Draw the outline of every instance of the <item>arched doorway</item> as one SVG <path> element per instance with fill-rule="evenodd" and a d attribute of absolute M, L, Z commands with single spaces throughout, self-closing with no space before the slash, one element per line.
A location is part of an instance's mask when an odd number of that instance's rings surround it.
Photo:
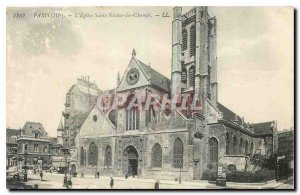
<path fill-rule="evenodd" d="M 130 176 L 134 176 L 138 174 L 138 153 L 134 146 L 130 146 L 132 145 L 126 147 L 123 154 L 123 158 L 124 162 L 123 165 L 125 173 L 126 173 Z"/>

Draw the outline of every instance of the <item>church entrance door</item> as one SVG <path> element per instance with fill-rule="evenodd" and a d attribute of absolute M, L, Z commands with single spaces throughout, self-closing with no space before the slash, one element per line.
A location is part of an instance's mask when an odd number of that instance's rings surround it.
<path fill-rule="evenodd" d="M 126 173 L 130 176 L 136 176 L 138 173 L 138 153 L 134 146 L 129 145 L 131 146 L 126 147 L 124 151 L 124 168 Z"/>

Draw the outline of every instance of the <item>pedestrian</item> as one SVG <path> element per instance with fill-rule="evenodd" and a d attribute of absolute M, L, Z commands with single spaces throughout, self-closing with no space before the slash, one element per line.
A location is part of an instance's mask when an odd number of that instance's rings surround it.
<path fill-rule="evenodd" d="M 36 175 L 36 169 L 34 169 L 34 175 Z"/>
<path fill-rule="evenodd" d="M 43 172 L 41 170 L 40 174 L 41 182 L 43 177 Z"/>
<path fill-rule="evenodd" d="M 97 178 L 99 178 L 100 174 L 99 170 L 98 172 L 97 170 Z"/>
<path fill-rule="evenodd" d="M 110 187 L 113 188 L 114 184 L 114 179 L 111 177 L 110 183 Z"/>
<path fill-rule="evenodd" d="M 154 187 L 156 190 L 159 189 L 159 182 L 161 181 L 157 180 L 155 183 Z"/>

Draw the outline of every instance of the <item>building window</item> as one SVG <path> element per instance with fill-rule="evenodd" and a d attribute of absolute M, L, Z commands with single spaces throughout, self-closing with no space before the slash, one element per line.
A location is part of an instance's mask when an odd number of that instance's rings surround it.
<path fill-rule="evenodd" d="M 47 146 L 44 146 L 44 148 L 43 152 L 46 153 L 47 153 Z"/>
<path fill-rule="evenodd" d="M 34 152 L 38 152 L 38 144 L 34 144 Z"/>
<path fill-rule="evenodd" d="M 182 47 L 182 51 L 185 51 L 187 48 L 187 31 L 185 28 L 182 33 L 182 44 L 183 42 Z"/>
<path fill-rule="evenodd" d="M 239 154 L 242 154 L 243 146 L 243 139 L 241 137 L 240 139 L 239 152 Z"/>
<path fill-rule="evenodd" d="M 104 166 L 109 167 L 112 165 L 112 151 L 110 146 L 107 146 L 105 150 L 105 157 Z"/>
<path fill-rule="evenodd" d="M 112 110 L 109 114 L 109 119 L 115 126 L 116 124 L 116 115 L 115 117 L 116 113 L 115 110 Z"/>
<path fill-rule="evenodd" d="M 25 144 L 24 149 L 26 152 L 28 148 L 27 144 Z"/>
<path fill-rule="evenodd" d="M 194 56 L 195 55 L 196 47 L 196 30 L 194 24 L 190 29 L 190 57 Z"/>
<path fill-rule="evenodd" d="M 174 143 L 173 148 L 173 167 L 176 168 L 181 168 L 183 164 L 183 142 L 178 138 L 177 138 Z"/>
<path fill-rule="evenodd" d="M 189 70 L 189 80 L 190 86 L 194 87 L 195 83 L 195 67 L 193 66 L 191 66 Z"/>
<path fill-rule="evenodd" d="M 218 140 L 214 137 L 213 137 L 209 139 L 209 155 L 210 163 L 218 163 Z"/>
<path fill-rule="evenodd" d="M 237 139 L 235 135 L 233 138 L 233 154 L 237 154 Z"/>
<path fill-rule="evenodd" d="M 139 128 L 139 123 L 140 117 L 139 110 L 135 107 L 133 108 L 129 109 L 131 110 L 126 110 L 126 130 L 138 130 Z"/>
<path fill-rule="evenodd" d="M 97 120 L 97 115 L 93 115 L 93 121 L 96 122 Z"/>
<path fill-rule="evenodd" d="M 35 136 L 36 140 L 38 137 L 38 133 L 36 131 Z"/>
<path fill-rule="evenodd" d="M 152 167 L 162 167 L 162 149 L 161 147 L 157 142 L 152 149 L 151 163 Z"/>
<path fill-rule="evenodd" d="M 248 153 L 248 141 L 246 139 L 245 144 L 245 155 L 249 154 Z"/>
<path fill-rule="evenodd" d="M 253 154 L 253 142 L 251 142 L 250 147 L 250 154 Z"/>
<path fill-rule="evenodd" d="M 187 72 L 186 68 L 183 68 L 182 71 L 182 83 L 185 83 L 186 85 L 187 81 Z"/>
<path fill-rule="evenodd" d="M 85 159 L 84 150 L 83 146 L 82 145 L 80 152 L 80 165 L 83 166 L 84 166 Z"/>
<path fill-rule="evenodd" d="M 230 138 L 229 133 L 226 133 L 226 154 L 229 155 L 230 153 Z"/>
<path fill-rule="evenodd" d="M 98 154 L 98 150 L 97 145 L 93 142 L 92 142 L 89 147 L 89 160 L 88 158 L 89 165 L 95 166 L 96 164 L 97 166 Z"/>

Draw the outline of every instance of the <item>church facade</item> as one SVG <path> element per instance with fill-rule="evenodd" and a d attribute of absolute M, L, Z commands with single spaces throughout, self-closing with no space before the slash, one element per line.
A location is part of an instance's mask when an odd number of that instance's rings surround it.
<path fill-rule="evenodd" d="M 172 33 L 172 49 L 171 80 L 138 59 L 135 51 L 132 52 L 132 57 L 122 78 L 118 77 L 116 89 L 105 91 L 96 90 L 92 100 L 99 94 L 98 102 L 92 101 L 89 105 L 89 111 L 85 113 L 81 124 L 77 125 L 76 136 L 72 139 L 74 143 L 73 148 L 74 165 L 79 173 L 95 174 L 98 170 L 103 175 L 114 176 L 135 175 L 141 178 L 194 180 L 202 179 L 204 172 L 210 169 L 214 169 L 218 166 L 233 166 L 237 169 L 251 171 L 252 167 L 249 160 L 254 153 L 267 157 L 272 155 L 274 150 L 273 137 L 276 127 L 276 121 L 256 124 L 250 124 L 233 112 L 218 102 L 217 59 L 217 19 L 209 15 L 207 7 L 196 7 L 183 14 L 181 7 L 174 7 L 173 12 Z M 190 103 L 185 110 L 180 109 L 183 99 L 180 97 L 193 97 L 201 109 L 192 109 Z M 162 101 L 158 101 L 154 104 L 149 104 L 149 100 L 153 100 L 152 94 L 171 100 L 175 100 L 175 104 L 168 104 L 162 109 Z M 126 97 L 122 105 L 112 106 L 112 98 L 119 101 L 120 97 Z M 72 125 L 68 120 L 67 127 Z"/>

